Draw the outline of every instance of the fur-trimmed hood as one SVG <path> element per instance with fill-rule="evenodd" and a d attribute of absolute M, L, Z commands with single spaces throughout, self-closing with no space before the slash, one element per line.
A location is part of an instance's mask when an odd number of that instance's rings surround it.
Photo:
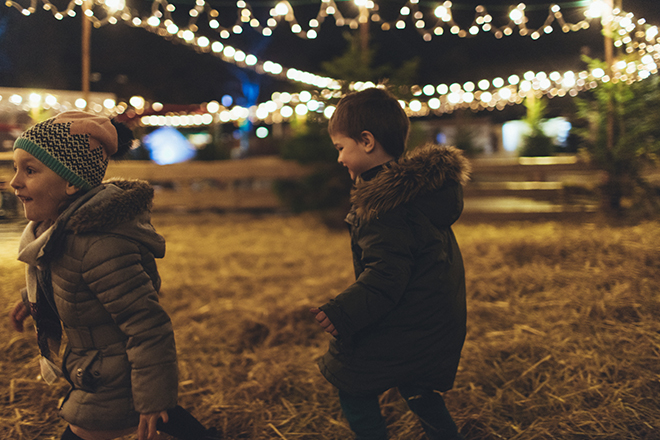
<path fill-rule="evenodd" d="M 142 243 L 159 259 L 164 255 L 165 243 L 163 237 L 156 233 L 150 222 L 150 211 L 155 191 L 147 181 L 114 179 L 105 182 L 87 193 L 73 203 L 61 216 L 66 228 L 76 234 L 95 233 L 110 233 L 124 236 Z"/>
<path fill-rule="evenodd" d="M 449 225 L 456 221 L 460 215 L 463 206 L 462 195 L 462 187 L 469 179 L 471 166 L 461 150 L 451 147 L 444 147 L 428 144 L 403 155 L 397 161 L 388 163 L 373 179 L 366 181 L 359 180 L 352 192 L 351 199 L 358 219 L 365 222 L 375 219 L 380 215 L 397 207 L 415 200 L 420 200 L 419 208 L 436 224 Z"/>

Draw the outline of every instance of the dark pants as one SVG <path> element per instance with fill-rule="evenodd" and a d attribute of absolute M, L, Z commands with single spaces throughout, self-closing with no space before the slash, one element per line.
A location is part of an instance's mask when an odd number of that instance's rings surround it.
<path fill-rule="evenodd" d="M 399 391 L 412 411 L 418 416 L 427 435 L 430 440 L 459 440 L 463 439 L 446 407 L 441 395 L 431 390 L 414 387 L 398 387 Z M 339 395 L 342 410 L 357 440 L 384 440 L 388 438 L 384 418 L 382 417 L 378 398 L 378 394 L 367 396 L 355 396 L 340 390 Z"/>

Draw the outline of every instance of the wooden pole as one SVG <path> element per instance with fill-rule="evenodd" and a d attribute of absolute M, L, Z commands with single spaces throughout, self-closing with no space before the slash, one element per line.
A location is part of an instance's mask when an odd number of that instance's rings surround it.
<path fill-rule="evenodd" d="M 366 6 L 362 6 L 360 9 L 359 21 L 360 23 L 360 32 L 361 52 L 362 60 L 363 64 L 368 61 L 369 39 L 369 12 Z"/>
<path fill-rule="evenodd" d="M 604 47 L 606 68 L 606 72 L 612 82 L 613 79 L 613 43 L 612 34 L 613 12 L 614 5 L 613 0 L 606 0 L 607 9 L 603 17 L 604 33 Z M 609 99 L 607 113 L 607 147 L 608 151 L 612 151 L 614 147 L 614 107 L 613 96 L 610 94 Z"/>
<path fill-rule="evenodd" d="M 87 17 L 86 13 L 89 8 L 89 1 L 85 0 L 83 3 L 82 26 L 82 88 L 83 98 L 85 101 L 85 110 L 87 110 L 89 106 L 90 82 L 90 52 L 91 30 L 91 22 Z"/>

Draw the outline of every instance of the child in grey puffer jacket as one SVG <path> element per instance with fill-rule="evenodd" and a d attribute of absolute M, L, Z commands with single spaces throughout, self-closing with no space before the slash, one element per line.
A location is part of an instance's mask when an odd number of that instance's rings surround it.
<path fill-rule="evenodd" d="M 139 181 L 103 181 L 109 158 L 127 152 L 134 137 L 128 128 L 107 118 L 77 111 L 63 113 L 31 127 L 17 139 L 14 145 L 15 174 L 11 182 L 17 196 L 24 204 L 25 215 L 29 222 L 20 241 L 19 259 L 27 264 L 26 276 L 27 286 L 11 313 L 12 325 L 19 331 L 23 331 L 23 321 L 31 314 L 36 324 L 42 376 L 49 384 L 62 376 L 72 385 L 60 408 L 60 416 L 69 423 L 62 440 L 91 440 L 116 438 L 137 430 L 139 440 L 155 439 L 159 430 L 182 439 L 195 440 L 217 438 L 177 403 L 178 376 L 176 347 L 170 318 L 158 301 L 160 281 L 155 259 L 164 257 L 165 241 L 150 224 L 150 210 L 154 191 L 148 183 Z M 56 361 L 63 325 L 68 341 L 60 367 Z"/>

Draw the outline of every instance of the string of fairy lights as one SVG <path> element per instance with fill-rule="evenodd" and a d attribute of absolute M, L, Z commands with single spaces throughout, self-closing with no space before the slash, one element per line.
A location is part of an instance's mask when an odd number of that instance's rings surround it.
<path fill-rule="evenodd" d="M 220 24 L 220 13 L 204 0 L 197 0 L 188 13 L 188 24 L 182 28 L 173 21 L 176 6 L 166 0 L 154 0 L 149 16 L 140 16 L 139 12 L 128 7 L 124 0 L 71 0 L 65 9 L 60 10 L 48 0 L 41 0 L 44 8 L 58 20 L 76 16 L 78 6 L 95 27 L 124 23 L 188 45 L 200 52 L 208 53 L 241 67 L 296 83 L 303 83 L 315 90 L 292 94 L 275 92 L 268 101 L 248 108 L 223 105 L 214 101 L 201 105 L 198 113 L 187 115 L 177 114 L 142 117 L 141 122 L 146 125 L 174 125 L 186 126 L 245 120 L 269 124 L 281 122 L 297 116 L 303 117 L 312 111 L 330 117 L 335 107 L 327 103 L 341 96 L 341 81 L 284 66 L 247 53 L 228 44 L 226 40 L 250 27 L 268 38 L 278 26 L 286 23 L 293 33 L 304 39 L 315 39 L 323 22 L 332 15 L 337 26 L 349 26 L 352 30 L 370 22 L 377 23 L 383 31 L 400 30 L 411 24 L 426 42 L 447 32 L 462 38 L 475 36 L 482 32 L 491 33 L 499 39 L 516 33 L 535 39 L 555 31 L 555 26 L 565 33 L 588 29 L 595 19 L 604 25 L 607 20 L 613 31 L 613 44 L 623 53 L 607 73 L 601 69 L 559 72 L 535 72 L 449 84 L 414 85 L 409 88 L 413 98 L 400 103 L 411 117 L 450 113 L 461 108 L 469 108 L 476 111 L 502 109 L 509 105 L 522 103 L 529 94 L 552 97 L 574 96 L 608 81 L 635 82 L 657 73 L 660 60 L 660 41 L 658 27 L 619 9 L 610 10 L 603 0 L 587 0 L 572 2 L 569 6 L 582 8 L 584 19 L 574 23 L 566 23 L 560 3 L 548 6 L 548 16 L 541 27 L 532 30 L 527 26 L 526 5 L 522 3 L 510 6 L 504 24 L 496 26 L 495 19 L 484 6 L 476 6 L 473 22 L 465 28 L 455 22 L 451 2 L 420 4 L 419 0 L 408 0 L 395 19 L 387 21 L 380 15 L 378 5 L 371 0 L 354 0 L 351 4 L 353 15 L 342 13 L 335 0 L 322 0 L 316 18 L 309 20 L 306 30 L 299 24 L 292 4 L 286 0 L 280 1 L 269 10 L 269 18 L 263 22 L 257 18 L 254 7 L 244 0 L 238 0 L 233 7 L 237 15 L 236 23 L 226 28 Z M 138 97 L 128 103 L 115 103 L 108 99 L 90 105 L 83 100 L 60 102 L 51 94 L 43 100 L 34 94 L 27 97 L 12 95 L 5 102 L 29 108 L 33 105 L 88 108 L 99 113 L 121 113 L 129 111 L 140 115 L 150 107 L 158 112 L 159 103 L 147 103 Z M 17 8 L 25 17 L 36 12 L 39 0 L 30 0 L 30 6 L 24 8 L 19 1 L 7 0 L 5 6 Z M 350 83 L 349 90 L 359 90 L 377 85 L 367 82 Z M 218 33 L 219 40 L 210 40 L 208 30 Z M 204 29 L 200 30 L 202 16 L 206 18 Z"/>

